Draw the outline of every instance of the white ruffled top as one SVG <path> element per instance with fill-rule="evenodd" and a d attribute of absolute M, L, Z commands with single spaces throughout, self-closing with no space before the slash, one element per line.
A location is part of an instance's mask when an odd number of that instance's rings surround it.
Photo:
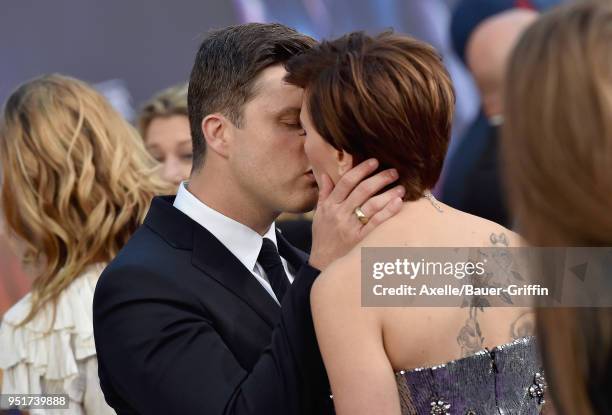
<path fill-rule="evenodd" d="M 29 312 L 31 305 L 31 294 L 27 294 L 4 315 L 0 328 L 0 368 L 3 372 L 2 387 L 2 394 L 67 394 L 70 401 L 70 410 L 30 410 L 30 414 L 114 414 L 113 410 L 105 403 L 99 384 L 96 354 L 93 332 L 93 322 L 92 309 L 94 289 L 105 264 L 96 264 L 89 267 L 60 294 L 57 303 L 56 317 L 51 330 L 49 330 L 53 315 L 53 305 L 49 303 L 29 322 L 23 326 L 19 326 Z"/>

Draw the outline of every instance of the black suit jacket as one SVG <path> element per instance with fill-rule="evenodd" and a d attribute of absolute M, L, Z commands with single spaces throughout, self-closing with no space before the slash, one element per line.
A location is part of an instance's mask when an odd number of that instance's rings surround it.
<path fill-rule="evenodd" d="M 94 329 L 101 385 L 107 401 L 119 414 L 252 414 L 260 415 L 321 414 L 333 412 L 327 379 L 316 341 L 310 310 L 309 295 L 311 285 L 320 272 L 306 264 L 307 256 L 294 248 L 278 233 L 277 240 L 280 253 L 297 272 L 294 282 L 279 306 L 245 267 L 207 230 L 172 206 L 173 197 L 154 198 L 144 223 L 101 275 L 94 296 Z"/>
<path fill-rule="evenodd" d="M 465 197 L 463 203 L 462 210 L 475 215 L 488 219 L 506 227 L 510 227 L 512 225 L 507 207 L 505 187 L 500 172 L 499 149 L 499 128 L 491 125 L 487 139 L 486 145 L 476 162 L 468 173 L 465 188 Z"/>

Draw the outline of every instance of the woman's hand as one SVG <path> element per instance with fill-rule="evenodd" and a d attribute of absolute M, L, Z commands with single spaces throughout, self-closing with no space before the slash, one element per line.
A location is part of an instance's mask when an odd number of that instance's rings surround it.
<path fill-rule="evenodd" d="M 398 176 L 396 169 L 391 169 L 380 172 L 371 177 L 367 177 L 378 168 L 378 163 L 374 158 L 363 162 L 345 173 L 338 182 L 335 187 L 329 177 L 323 174 L 319 190 L 319 197 L 313 221 L 313 240 L 309 264 L 314 267 L 323 270 L 332 262 L 348 253 L 354 246 L 379 225 L 399 212 L 402 206 L 402 198 L 406 192 L 403 186 L 397 186 L 379 195 L 375 195 L 384 188 L 397 180 Z M 359 207 L 365 218 L 359 219 L 355 209 Z"/>

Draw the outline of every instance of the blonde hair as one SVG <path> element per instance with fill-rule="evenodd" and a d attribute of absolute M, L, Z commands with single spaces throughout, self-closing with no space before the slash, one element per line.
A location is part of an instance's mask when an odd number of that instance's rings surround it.
<path fill-rule="evenodd" d="M 502 150 L 512 209 L 522 234 L 535 246 L 612 246 L 612 173 L 612 71 L 612 4 L 603 2 L 585 2 L 560 8 L 544 16 L 525 33 L 513 53 L 506 82 L 506 118 L 503 129 Z M 560 309 L 538 309 L 538 328 L 555 401 L 565 413 L 593 414 L 603 410 L 612 373 L 606 373 L 612 353 L 612 310 L 608 308 Z"/>
<path fill-rule="evenodd" d="M 7 100 L 0 123 L 0 163 L 2 167 L 2 205 L 9 230 L 27 244 L 24 260 L 40 264 L 40 272 L 33 282 L 31 311 L 22 324 L 29 322 L 48 301 L 55 302 L 61 292 L 91 264 L 110 261 L 143 220 L 153 196 L 169 191 L 166 183 L 157 178 L 155 160 L 150 157 L 137 133 L 111 106 L 102 95 L 81 81 L 60 75 L 48 75 L 30 81 L 20 86 Z"/>
<path fill-rule="evenodd" d="M 188 84 L 185 83 L 165 89 L 158 93 L 145 103 L 140 112 L 137 123 L 139 131 L 143 139 L 146 137 L 146 133 L 149 126 L 153 119 L 160 117 L 169 117 L 175 115 L 182 115 L 188 118 L 188 107 L 187 100 Z"/>

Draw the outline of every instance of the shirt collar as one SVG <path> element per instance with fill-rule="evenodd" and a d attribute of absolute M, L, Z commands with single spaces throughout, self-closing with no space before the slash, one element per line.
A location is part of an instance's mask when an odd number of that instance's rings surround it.
<path fill-rule="evenodd" d="M 255 231 L 243 224 L 222 214 L 208 206 L 192 194 L 187 188 L 187 181 L 180 184 L 173 206 L 205 228 L 219 240 L 247 269 L 253 272 L 262 246 L 264 237 L 270 239 L 277 246 L 275 223 L 273 222 L 267 232 L 263 237 Z"/>

